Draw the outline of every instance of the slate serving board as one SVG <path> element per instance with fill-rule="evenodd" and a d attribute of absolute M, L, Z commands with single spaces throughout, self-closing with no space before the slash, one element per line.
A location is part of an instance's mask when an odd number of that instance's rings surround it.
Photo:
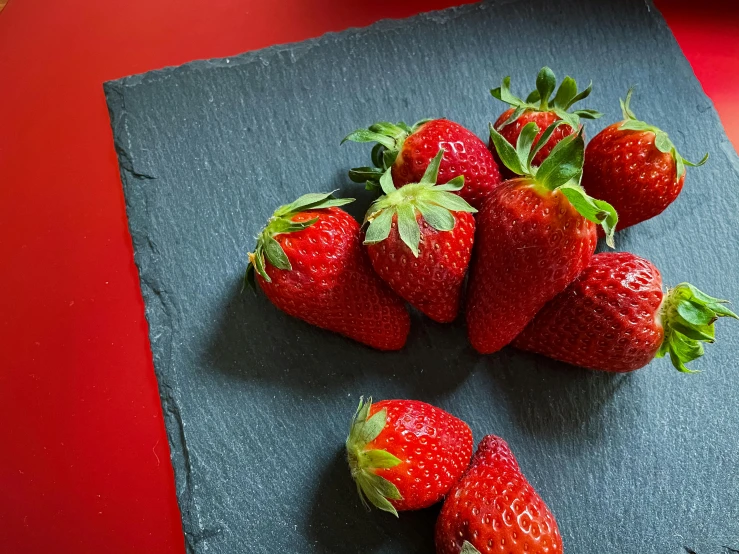
<path fill-rule="evenodd" d="M 438 325 L 415 315 L 407 347 L 399 353 L 380 353 L 285 316 L 259 295 L 240 293 L 247 252 L 273 209 L 305 192 L 337 189 L 359 199 L 348 209 L 359 218 L 372 197 L 345 178 L 347 168 L 368 162 L 368 146 L 338 143 L 347 132 L 380 119 L 411 122 L 429 116 L 448 116 L 483 135 L 503 108 L 487 92 L 510 74 L 515 92 L 527 94 L 541 65 L 597 85 L 586 105 L 606 112 L 604 119 L 586 125 L 589 136 L 620 117 L 618 99 L 632 83 L 640 85 L 632 106 L 638 115 L 663 126 L 690 160 L 711 152 L 709 165 L 689 171 L 684 193 L 663 216 L 617 235 L 617 247 L 648 257 L 660 268 L 667 285 L 689 280 L 711 294 L 739 300 L 739 227 L 739 162 L 712 107 L 661 16 L 648 1 L 516 1 L 466 6 L 218 60 L 200 61 L 105 84 L 169 440 L 189 552 L 432 553 L 432 527 L 438 508 L 402 515 L 401 520 L 362 509 L 349 478 L 341 448 L 359 395 L 418 398 L 438 405 L 469 421 L 477 440 L 491 431 L 508 439 L 524 471 L 557 516 L 567 552 L 683 552 L 686 545 L 700 554 L 723 553 L 722 544 L 739 548 L 739 422 L 738 327 L 728 320 L 718 323 L 719 341 L 697 365 L 705 372 L 690 377 L 676 373 L 664 359 L 635 374 L 615 376 L 591 373 L 509 349 L 488 357 L 476 355 L 467 344 L 462 324 Z"/>

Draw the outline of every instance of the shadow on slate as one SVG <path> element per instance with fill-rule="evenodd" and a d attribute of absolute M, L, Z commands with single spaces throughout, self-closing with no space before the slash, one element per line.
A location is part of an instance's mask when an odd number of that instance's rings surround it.
<path fill-rule="evenodd" d="M 509 349 L 488 357 L 477 356 L 466 343 L 463 323 L 441 326 L 415 315 L 407 347 L 399 353 L 380 353 L 285 316 L 272 307 L 262 294 L 240 293 L 247 252 L 272 210 L 306 192 L 336 189 L 359 200 L 348 208 L 359 219 L 373 196 L 345 178 L 347 168 L 368 163 L 368 146 L 338 143 L 348 132 L 381 119 L 412 122 L 423 117 L 446 115 L 485 136 L 487 126 L 504 108 L 488 94 L 508 74 L 515 92 L 526 94 L 542 64 L 596 87 L 586 106 L 605 111 L 604 119 L 586 123 L 588 137 L 620 117 L 618 99 L 632 83 L 639 85 L 632 107 L 639 116 L 663 126 L 690 160 L 711 152 L 708 166 L 690 170 L 683 195 L 661 216 L 618 235 L 618 247 L 648 257 L 661 269 L 667 286 L 688 280 L 712 294 L 739 300 L 736 214 L 739 210 L 739 164 L 714 112 L 660 15 L 648 1 L 522 0 L 467 6 L 219 60 L 202 61 L 105 84 L 148 324 L 188 550 L 195 553 L 400 553 L 432 551 L 433 524 L 438 508 L 395 518 L 361 508 L 341 451 L 359 395 L 416 398 L 435 403 L 469 422 L 477 440 L 490 431 L 507 438 L 526 474 L 556 514 L 568 552 L 682 552 L 685 544 L 700 554 L 718 553 L 739 539 L 737 327 L 726 321 L 694 377 L 677 374 L 664 359 L 633 375 L 598 375 Z"/>

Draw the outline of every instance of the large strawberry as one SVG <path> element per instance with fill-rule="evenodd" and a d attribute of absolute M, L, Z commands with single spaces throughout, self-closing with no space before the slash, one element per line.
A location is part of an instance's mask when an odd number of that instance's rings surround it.
<path fill-rule="evenodd" d="M 464 472 L 469 463 L 473 447 L 472 432 L 466 423 L 446 412 L 423 402 L 411 400 L 387 400 L 372 404 L 371 398 L 365 401 L 361 399 L 346 442 L 346 447 L 351 474 L 363 503 L 368 501 L 378 508 L 398 515 L 397 511 L 421 509 L 439 502 Z"/>
<path fill-rule="evenodd" d="M 523 475 L 513 454 L 504 440 L 489 434 L 480 443 L 468 470 L 451 491 L 444 503 L 436 524 L 436 554 L 472 554 L 476 552 L 484 554 L 559 554 L 563 552 L 562 540 L 554 517 L 544 502 Z"/>
<path fill-rule="evenodd" d="M 476 245 L 471 264 L 466 313 L 469 340 L 479 353 L 492 353 L 511 342 L 545 304 L 565 288 L 589 263 L 597 243 L 595 223 L 603 225 L 610 241 L 618 217 L 610 204 L 589 197 L 577 183 L 583 161 L 584 142 L 581 134 L 567 136 L 559 142 L 538 168 L 531 163 L 556 127 L 556 123 L 549 127 L 536 147 L 531 147 L 539 128 L 534 123 L 529 123 L 522 130 L 515 149 L 491 126 L 491 135 L 501 159 L 512 172 L 523 176 L 505 182 L 498 187 L 477 215 Z"/>
<path fill-rule="evenodd" d="M 663 294 L 661 274 L 651 262 L 627 252 L 595 254 L 590 264 L 570 286 L 545 306 L 514 342 L 514 346 L 582 367 L 613 372 L 626 372 L 645 367 L 653 358 L 668 354 L 676 368 L 684 372 L 692 372 L 684 365 L 703 355 L 703 342 L 714 342 L 714 321 L 721 316 L 738 317 L 725 306 L 725 301 L 710 297 L 688 283 L 683 283 Z"/>
<path fill-rule="evenodd" d="M 475 222 L 471 212 L 477 212 L 462 198 L 455 195 L 464 185 L 464 176 L 459 176 L 443 185 L 437 185 L 436 180 L 443 153 L 442 149 L 429 164 L 419 183 L 406 185 L 396 190 L 390 171 L 386 171 L 379 181 L 385 193 L 370 206 L 366 218 L 369 225 L 366 231 L 365 242 L 375 272 L 397 293 L 426 315 L 438 322 L 451 322 L 457 317 L 463 283 L 472 250 Z"/>
<path fill-rule="evenodd" d="M 352 201 L 322 194 L 305 194 L 290 204 L 279 207 L 258 236 L 255 251 L 250 253 L 246 277 L 248 283 L 255 288 L 255 279 L 273 304 L 285 312 L 316 326 L 336 332 L 380 350 L 397 350 L 404 346 L 410 327 L 410 319 L 404 303 L 375 274 L 362 245 L 360 227 L 350 215 L 337 207 Z"/>
<path fill-rule="evenodd" d="M 708 160 L 708 154 L 695 164 L 680 156 L 667 134 L 656 127 L 637 119 L 630 107 L 632 88 L 621 103 L 624 120 L 609 126 L 595 136 L 587 145 L 582 184 L 588 192 L 611 203 L 619 213 L 619 228 L 623 229 L 651 218 L 661 213 L 675 200 L 681 191 L 685 180 L 686 166 L 701 166 Z"/>
<path fill-rule="evenodd" d="M 592 83 L 584 90 L 578 93 L 576 81 L 567 75 L 552 98 L 556 85 L 555 75 L 549 67 L 543 67 L 536 78 L 536 89 L 524 100 L 513 95 L 510 90 L 510 77 L 504 77 L 501 87 L 491 90 L 492 96 L 512 106 L 501 115 L 494 124 L 495 129 L 511 144 L 516 144 L 521 131 L 531 121 L 537 125 L 538 131 L 534 141 L 535 147 L 541 138 L 545 130 L 557 120 L 564 123 L 555 129 L 546 145 L 540 149 L 532 162 L 535 166 L 540 165 L 560 140 L 569 135 L 576 133 L 580 126 L 580 118 L 591 119 L 599 118 L 603 115 L 595 110 L 585 109 L 570 111 L 574 104 L 588 97 L 592 89 Z M 491 139 L 490 148 L 495 154 L 494 144 Z"/>
<path fill-rule="evenodd" d="M 479 208 L 483 201 L 500 182 L 501 178 L 497 164 L 483 141 L 473 133 L 457 123 L 445 119 L 421 120 L 411 128 L 403 122 L 396 124 L 382 122 L 372 125 L 367 129 L 360 129 L 350 134 L 342 141 L 367 142 L 377 142 L 371 153 L 375 167 L 362 167 L 351 170 L 348 177 L 356 182 L 367 182 L 368 188 L 377 188 L 380 176 L 388 169 L 392 168 L 392 176 L 396 187 L 419 182 L 431 161 L 441 148 L 445 152 L 439 168 L 439 182 L 443 184 L 459 176 L 465 177 L 465 187 L 457 193 L 474 207 Z"/>

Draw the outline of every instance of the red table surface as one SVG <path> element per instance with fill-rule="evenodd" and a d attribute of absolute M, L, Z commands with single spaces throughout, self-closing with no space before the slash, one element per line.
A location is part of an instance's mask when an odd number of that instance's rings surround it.
<path fill-rule="evenodd" d="M 455 0 L 349 2 L 334 0 L 263 2 L 250 1 L 136 0 L 120 3 L 91 0 L 11 0 L 0 16 L 0 254 L 4 263 L 0 272 L 0 511 L 0 551 L 11 553 L 182 553 L 184 545 L 139 286 L 102 85 L 104 81 L 198 58 L 222 57 L 275 44 L 297 41 L 353 26 L 365 26 L 383 17 L 401 17 L 462 2 Z M 735 145 L 739 144 L 739 12 L 729 4 L 706 0 L 696 11 L 694 2 L 662 0 L 658 3 L 703 86 L 713 100 Z"/>

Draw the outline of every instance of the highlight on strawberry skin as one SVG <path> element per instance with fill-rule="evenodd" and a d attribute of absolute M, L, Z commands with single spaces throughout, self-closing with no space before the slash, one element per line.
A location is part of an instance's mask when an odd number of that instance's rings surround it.
<path fill-rule="evenodd" d="M 411 127 L 404 123 L 378 122 L 365 129 L 359 129 L 349 134 L 342 142 L 376 143 L 371 152 L 372 166 L 358 167 L 349 171 L 349 178 L 354 182 L 366 184 L 366 188 L 373 190 L 380 189 L 380 178 L 386 171 L 391 170 L 394 185 L 398 187 L 420 182 L 430 163 L 440 150 L 445 150 L 438 171 L 438 183 L 444 184 L 458 177 L 464 177 L 465 186 L 455 192 L 477 209 L 501 182 L 501 175 L 496 161 L 484 142 L 476 135 L 456 122 L 441 118 L 421 120 Z"/>
<path fill-rule="evenodd" d="M 656 357 L 668 356 L 675 367 L 681 372 L 694 373 L 686 365 L 704 355 L 704 345 L 715 342 L 715 322 L 721 317 L 738 318 L 727 306 L 727 301 L 709 296 L 689 283 L 681 283 L 663 294 L 661 274 L 651 262 L 628 252 L 596 253 L 590 264 L 570 286 L 546 305 L 513 343 L 515 347 L 589 369 L 613 372 L 634 371 L 647 365 Z"/>

